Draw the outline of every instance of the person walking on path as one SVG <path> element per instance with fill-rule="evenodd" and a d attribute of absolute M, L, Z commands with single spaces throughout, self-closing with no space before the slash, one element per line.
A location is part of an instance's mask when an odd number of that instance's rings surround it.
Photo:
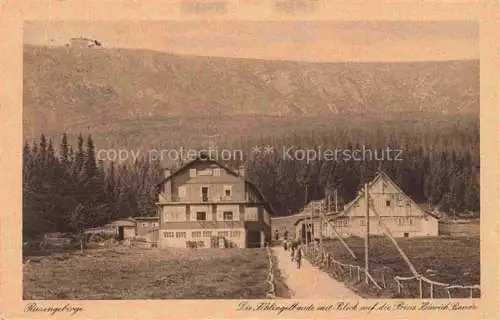
<path fill-rule="evenodd" d="M 291 255 L 290 255 L 292 263 L 294 261 L 295 255 L 296 244 L 292 242 L 291 245 Z"/>
<path fill-rule="evenodd" d="M 297 267 L 297 269 L 299 269 L 301 268 L 302 252 L 302 247 L 300 245 L 296 248 L 295 253 L 295 259 Z"/>
<path fill-rule="evenodd" d="M 276 258 L 277 262 L 277 268 L 283 277 L 283 280 L 290 290 L 291 299 L 320 299 L 343 300 L 358 300 L 362 298 L 352 291 L 342 282 L 336 280 L 318 267 L 311 264 L 305 256 L 305 246 L 303 246 L 303 258 L 300 269 L 297 269 L 294 259 L 290 260 L 290 254 L 291 250 L 286 251 L 280 246 L 271 248 L 273 254 Z"/>
<path fill-rule="evenodd" d="M 275 231 L 275 240 L 279 240 L 279 233 L 277 229 Z"/>

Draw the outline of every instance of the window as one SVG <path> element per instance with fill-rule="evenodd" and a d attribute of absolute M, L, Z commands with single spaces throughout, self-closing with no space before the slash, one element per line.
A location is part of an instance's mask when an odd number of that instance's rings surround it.
<path fill-rule="evenodd" d="M 245 213 L 246 215 L 245 220 L 250 221 L 258 221 L 258 212 L 256 207 L 249 207 L 245 209 Z"/>
<path fill-rule="evenodd" d="M 165 216 L 166 216 L 165 219 L 167 221 L 176 221 L 178 220 L 178 216 L 177 212 L 167 212 Z"/>
<path fill-rule="evenodd" d="M 214 168 L 213 171 L 213 175 L 216 176 L 220 176 L 221 174 L 221 169 L 219 168 Z"/>
<path fill-rule="evenodd" d="M 233 212 L 228 211 L 224 211 L 226 212 L 223 212 L 223 220 L 226 221 L 232 221 L 233 219 Z"/>
<path fill-rule="evenodd" d="M 202 187 L 201 190 L 202 201 L 204 202 L 208 202 L 208 187 Z"/>
<path fill-rule="evenodd" d="M 159 227 L 159 222 L 153 222 L 152 225 L 154 227 Z"/>
<path fill-rule="evenodd" d="M 361 219 L 360 222 L 361 227 L 362 226 L 366 226 L 366 219 Z"/>
<path fill-rule="evenodd" d="M 173 238 L 174 236 L 174 232 L 165 232 L 163 233 L 165 238 Z"/>
<path fill-rule="evenodd" d="M 176 232 L 175 237 L 178 238 L 185 238 L 186 236 L 186 232 Z"/>
<path fill-rule="evenodd" d="M 212 237 L 212 231 L 203 231 L 203 237 Z"/>
<path fill-rule="evenodd" d="M 164 215 L 164 220 L 168 222 L 179 221 L 186 221 L 186 206 L 175 206 L 171 207 L 165 208 Z"/>
<path fill-rule="evenodd" d="M 197 174 L 199 176 L 212 176 L 212 169 L 208 168 L 207 169 L 203 169 L 198 171 Z"/>
<path fill-rule="evenodd" d="M 178 194 L 179 198 L 183 198 L 186 197 L 186 187 L 184 186 L 180 186 L 178 189 Z"/>
<path fill-rule="evenodd" d="M 224 195 L 226 198 L 230 198 L 232 193 L 232 187 L 228 185 L 224 186 Z"/>
<path fill-rule="evenodd" d="M 206 219 L 206 212 L 197 212 L 196 215 L 196 220 L 199 221 L 205 221 Z"/>
<path fill-rule="evenodd" d="M 386 200 L 386 206 L 389 207 L 391 206 L 391 201 L 390 200 Z"/>
<path fill-rule="evenodd" d="M 241 232 L 239 231 L 232 231 L 231 233 L 231 237 L 234 238 L 239 238 L 241 234 Z"/>
<path fill-rule="evenodd" d="M 189 172 L 189 176 L 192 177 L 196 177 L 197 173 L 196 169 L 190 169 Z"/>
<path fill-rule="evenodd" d="M 192 238 L 201 238 L 202 234 L 202 232 L 200 231 L 193 231 L 192 234 Z"/>
<path fill-rule="evenodd" d="M 148 227 L 149 223 L 148 225 L 148 222 L 143 222 L 142 221 L 141 226 L 144 228 Z"/>
<path fill-rule="evenodd" d="M 229 235 L 229 231 L 220 231 L 216 234 L 220 237 L 228 237 Z"/>
<path fill-rule="evenodd" d="M 347 226 L 348 222 L 347 218 L 339 218 L 341 219 L 336 219 L 335 221 L 335 225 L 338 226 Z"/>
<path fill-rule="evenodd" d="M 397 224 L 400 225 L 413 225 L 413 219 L 409 217 L 399 217 L 401 218 L 397 218 Z"/>

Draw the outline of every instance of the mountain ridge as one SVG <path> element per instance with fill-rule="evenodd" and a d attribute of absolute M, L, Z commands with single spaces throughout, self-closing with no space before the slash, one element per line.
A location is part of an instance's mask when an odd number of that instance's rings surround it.
<path fill-rule="evenodd" d="M 412 113 L 467 114 L 479 114 L 479 60 L 463 60 L 420 62 L 310 62 L 178 55 L 150 50 L 95 48 L 82 49 L 63 47 L 45 47 L 24 45 L 24 108 L 23 117 L 25 138 L 44 132 L 62 132 L 70 130 L 84 130 L 97 124 L 117 130 L 122 121 L 146 122 L 150 119 L 204 118 L 207 127 L 217 128 L 220 118 L 273 117 L 283 119 L 306 117 L 317 118 L 357 115 Z"/>

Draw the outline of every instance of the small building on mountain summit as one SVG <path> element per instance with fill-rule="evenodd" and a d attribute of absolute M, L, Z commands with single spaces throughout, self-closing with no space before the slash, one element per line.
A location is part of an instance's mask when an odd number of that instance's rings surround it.
<path fill-rule="evenodd" d="M 238 247 L 242 248 L 263 246 L 271 239 L 271 215 L 275 215 L 273 209 L 255 185 L 246 178 L 244 166 L 234 170 L 216 161 L 209 159 L 197 158 L 173 173 L 168 169 L 164 171 L 164 179 L 159 185 L 160 190 L 157 205 L 159 220 L 159 247 Z"/>
<path fill-rule="evenodd" d="M 379 219 L 375 213 L 376 212 L 380 218 L 381 223 L 389 230 L 393 237 L 439 236 L 438 217 L 422 208 L 400 189 L 394 181 L 385 173 L 379 172 L 373 180 L 368 184 L 369 204 L 370 235 L 385 235 L 384 229 L 379 223 Z M 364 190 L 360 190 L 355 199 L 349 203 L 340 212 L 325 212 L 323 221 L 329 221 L 320 225 L 319 210 L 320 204 L 315 205 L 315 209 L 308 205 L 303 209 L 308 211 L 304 215 L 308 223 L 304 223 L 303 216 L 295 222 L 297 238 L 304 240 L 309 233 L 311 237 L 318 238 L 320 233 L 320 228 L 323 228 L 322 233 L 323 237 L 334 237 L 338 234 L 343 237 L 355 236 L 364 237 L 366 233 L 366 210 Z M 311 210 L 313 213 L 311 220 Z"/>

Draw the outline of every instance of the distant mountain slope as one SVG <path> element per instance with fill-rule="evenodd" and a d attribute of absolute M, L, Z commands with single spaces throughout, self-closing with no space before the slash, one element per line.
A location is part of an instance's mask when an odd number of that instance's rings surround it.
<path fill-rule="evenodd" d="M 205 127 L 217 127 L 219 118 L 231 119 L 241 117 L 319 117 L 374 113 L 381 114 L 408 112 L 435 112 L 451 114 L 477 114 L 479 110 L 479 61 L 420 62 L 405 63 L 312 63 L 171 55 L 147 50 L 55 48 L 24 46 L 24 132 L 26 137 L 53 132 L 83 130 L 89 127 L 102 132 L 119 132 L 124 122 L 140 124 L 139 130 L 150 121 L 161 119 L 176 119 L 175 127 L 193 129 L 188 121 L 183 125 L 177 125 L 178 120 L 194 118 Z"/>

